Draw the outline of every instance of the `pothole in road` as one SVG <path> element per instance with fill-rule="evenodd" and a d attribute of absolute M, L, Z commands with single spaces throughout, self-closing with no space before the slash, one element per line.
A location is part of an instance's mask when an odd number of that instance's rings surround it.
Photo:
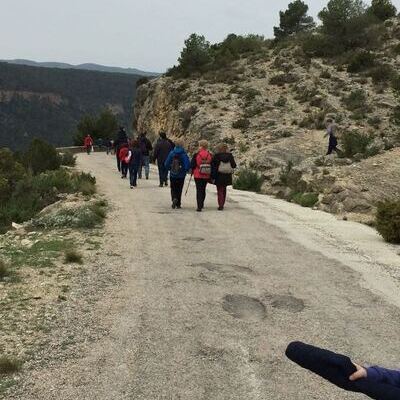
<path fill-rule="evenodd" d="M 275 295 L 270 297 L 271 300 L 271 304 L 273 308 L 284 310 L 294 313 L 298 313 L 304 310 L 305 306 L 305 304 L 303 300 L 290 295 Z"/>
<path fill-rule="evenodd" d="M 192 242 L 200 242 L 205 240 L 204 238 L 198 237 L 186 237 L 181 240 Z"/>
<path fill-rule="evenodd" d="M 223 309 L 230 314 L 235 318 L 250 321 L 256 321 L 264 319 L 266 315 L 266 309 L 263 303 L 257 299 L 243 295 L 226 295 L 223 299 Z"/>

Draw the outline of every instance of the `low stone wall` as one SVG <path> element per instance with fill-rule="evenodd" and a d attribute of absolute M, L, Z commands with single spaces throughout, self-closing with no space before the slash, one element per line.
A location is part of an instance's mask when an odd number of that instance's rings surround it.
<path fill-rule="evenodd" d="M 57 148 L 57 151 L 60 153 L 65 153 L 70 152 L 68 153 L 76 154 L 86 152 L 86 148 L 83 146 L 75 146 L 71 147 L 63 147 Z M 106 147 L 104 147 L 104 146 L 100 148 L 99 146 L 94 146 L 94 152 L 104 152 L 106 151 Z"/>

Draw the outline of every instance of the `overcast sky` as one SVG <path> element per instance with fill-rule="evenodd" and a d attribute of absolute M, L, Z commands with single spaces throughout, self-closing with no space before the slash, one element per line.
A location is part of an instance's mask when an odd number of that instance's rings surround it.
<path fill-rule="evenodd" d="M 115 66 L 134 67 L 151 71 L 162 72 L 175 63 L 183 46 L 183 41 L 193 32 L 204 34 L 210 42 L 221 41 L 228 33 L 236 33 L 240 34 L 255 33 L 271 37 L 274 25 L 278 23 L 278 11 L 285 9 L 290 1 L 286 0 L 98 0 L 0 0 L 1 7 L 0 18 L 0 59 L 26 58 L 38 61 L 53 61 L 66 62 L 75 64 L 89 62 Z M 306 0 L 310 7 L 310 13 L 315 16 L 327 2 L 326 0 Z M 400 0 L 395 0 L 394 4 L 400 9 Z"/>

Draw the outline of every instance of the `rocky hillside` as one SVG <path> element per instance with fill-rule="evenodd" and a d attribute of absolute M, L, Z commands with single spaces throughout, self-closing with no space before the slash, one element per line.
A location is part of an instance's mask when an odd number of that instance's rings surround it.
<path fill-rule="evenodd" d="M 308 57 L 300 46 L 271 46 L 259 56 L 244 57 L 234 63 L 229 69 L 202 75 L 195 78 L 180 79 L 164 76 L 140 87 L 134 112 L 137 131 L 145 130 L 155 136 L 162 128 L 174 136 L 184 136 L 190 149 L 195 149 L 197 139 L 204 138 L 214 144 L 224 141 L 230 144 L 242 167 L 259 171 L 265 178 L 262 191 L 291 200 L 311 193 L 319 197 L 315 207 L 350 218 L 369 222 L 379 200 L 400 195 L 400 117 L 400 109 L 396 94 L 398 79 L 394 75 L 400 66 L 400 19 L 388 20 L 381 28 L 382 46 L 372 53 L 362 51 L 345 60 Z M 325 156 L 327 144 L 324 134 L 325 119 L 331 116 L 337 120 L 340 146 L 344 152 L 340 156 Z M 372 58 L 369 68 L 364 65 Z"/>

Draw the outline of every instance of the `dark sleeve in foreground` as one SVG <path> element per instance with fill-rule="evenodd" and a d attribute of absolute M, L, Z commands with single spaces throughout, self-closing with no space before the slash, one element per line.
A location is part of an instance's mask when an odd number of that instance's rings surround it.
<path fill-rule="evenodd" d="M 339 387 L 345 390 L 353 392 L 362 393 L 375 400 L 400 400 L 400 389 L 395 386 L 382 383 L 377 383 L 367 379 L 361 379 L 353 382 L 348 379 L 356 370 L 349 357 L 299 342 L 292 342 L 288 347 L 285 354 L 288 358 L 302 367 L 311 371 Z"/>

